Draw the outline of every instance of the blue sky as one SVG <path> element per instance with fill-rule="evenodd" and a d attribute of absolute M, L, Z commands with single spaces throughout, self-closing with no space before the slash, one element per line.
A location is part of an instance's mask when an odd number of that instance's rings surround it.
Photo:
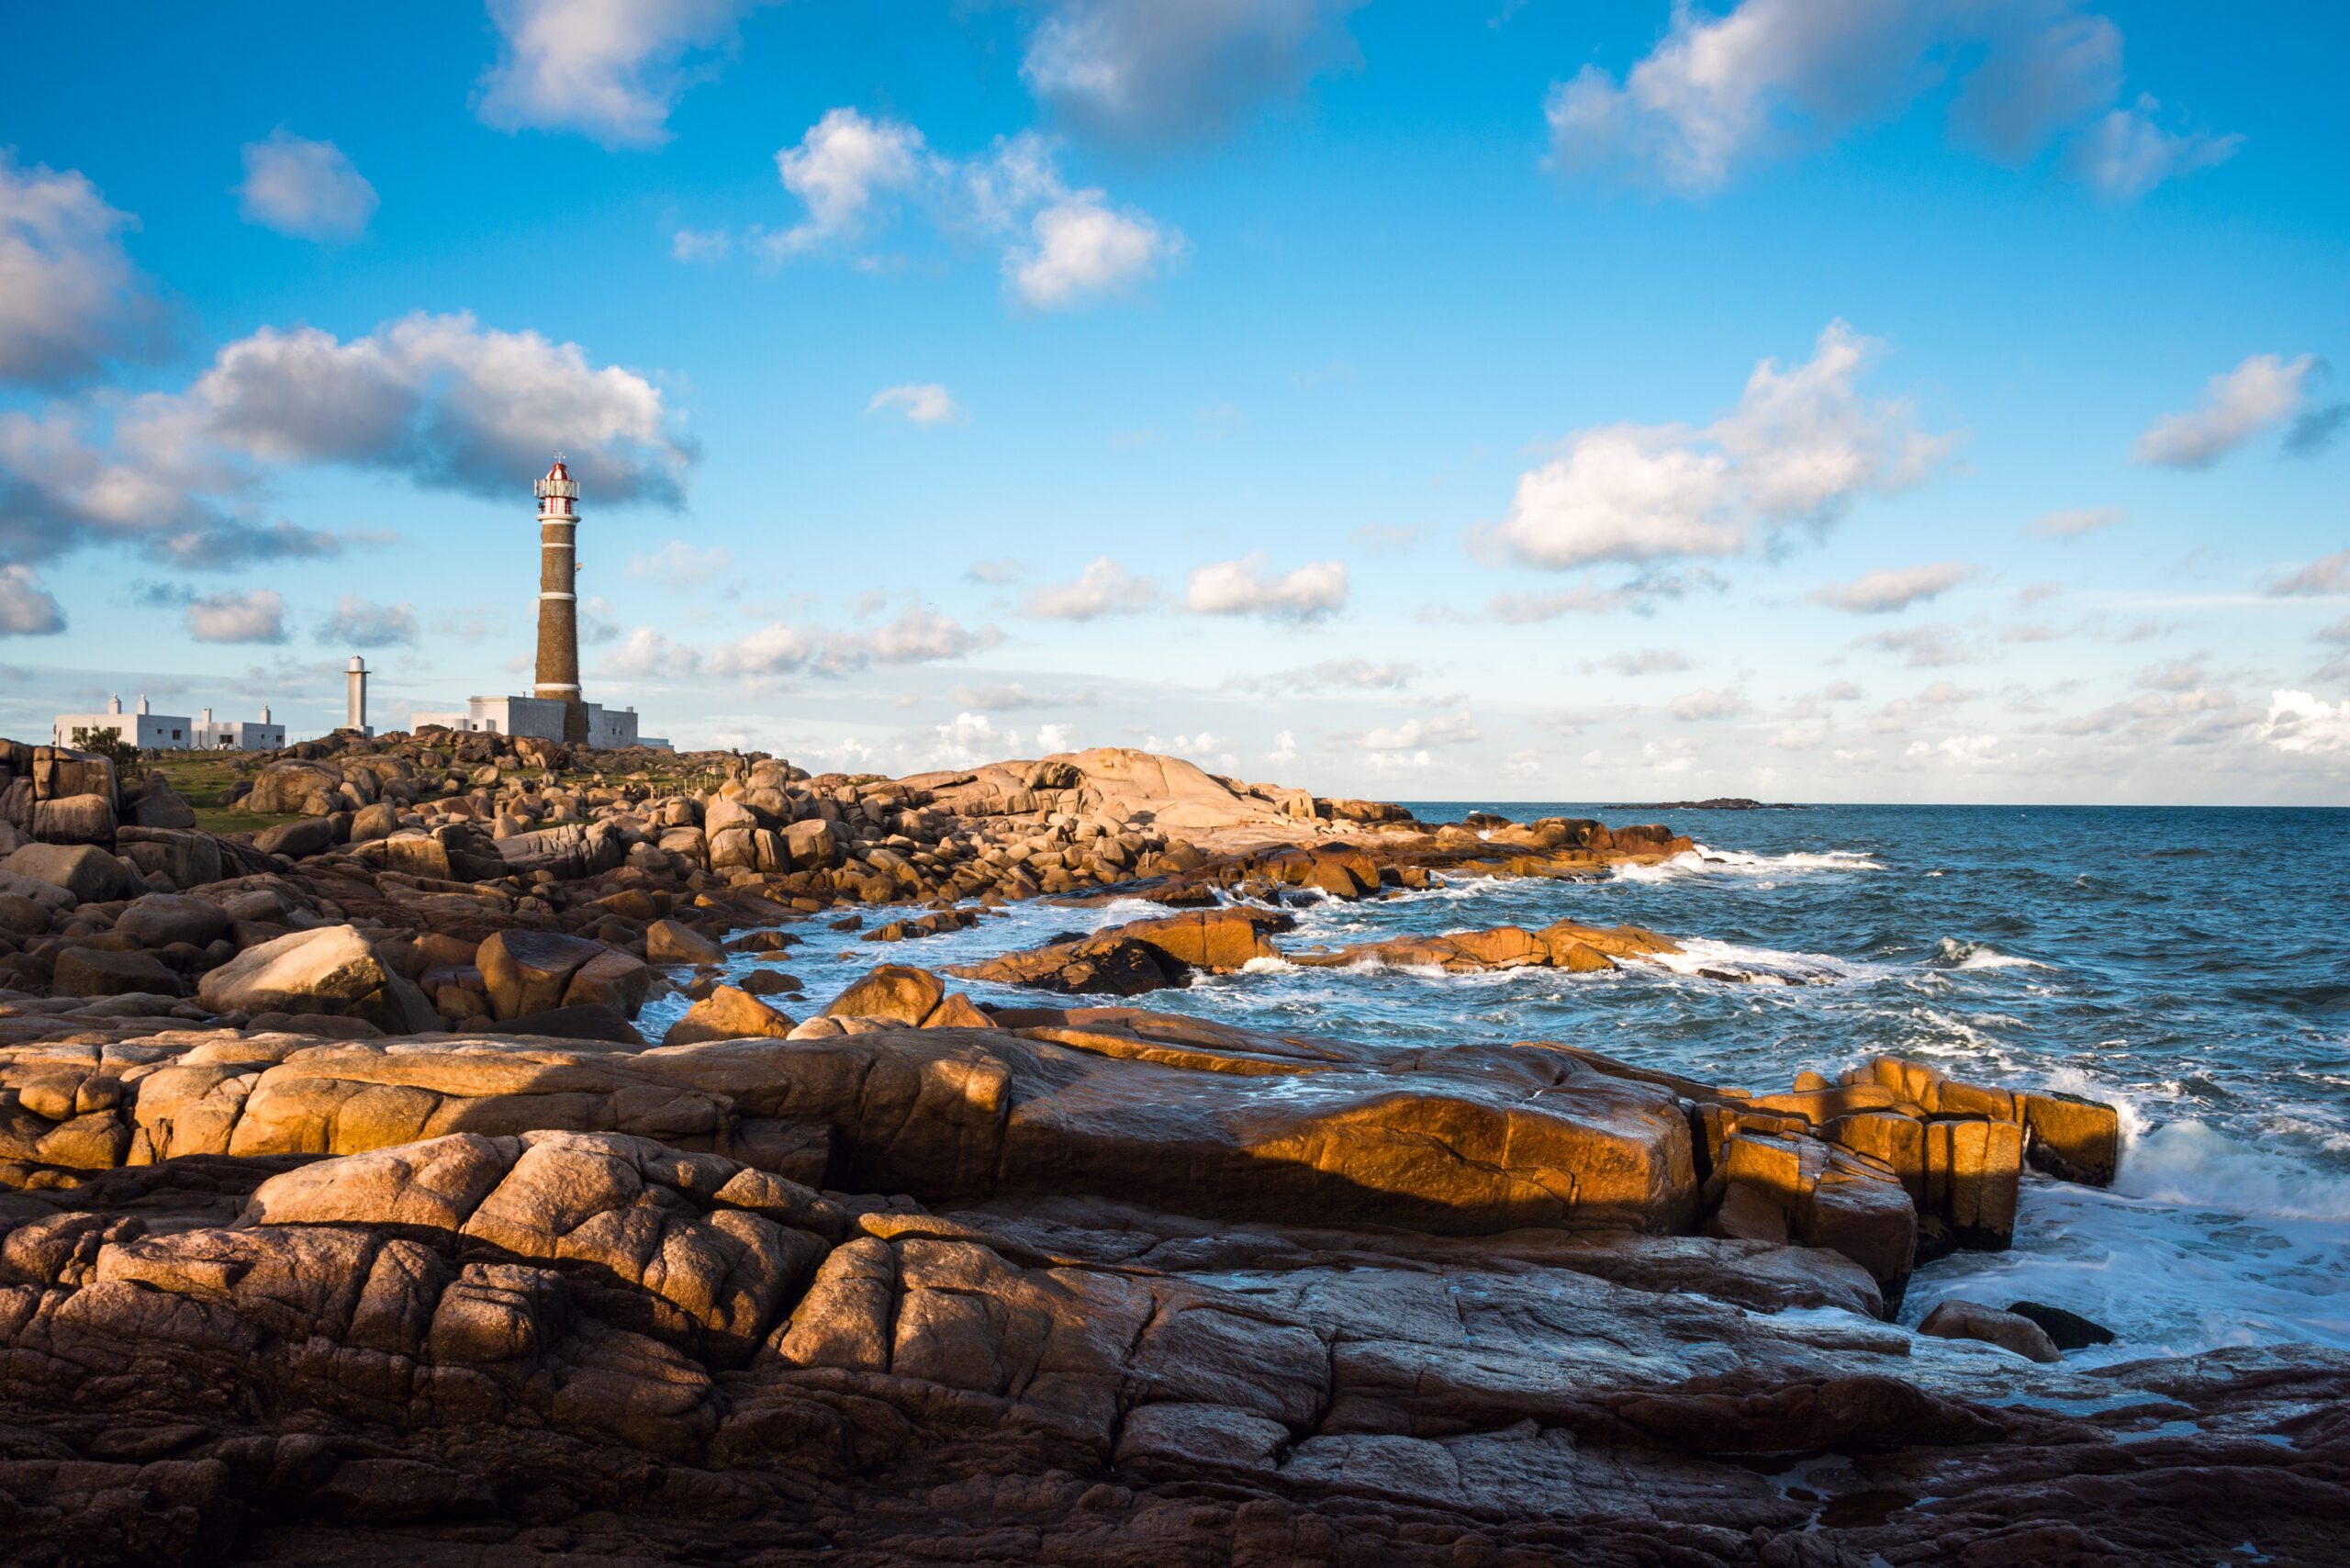
<path fill-rule="evenodd" d="M 1741 5 L 1074 0 L 992 5 L 499 0 L 479 7 L 12 7 L 0 32 L 0 732 L 29 736 L 117 689 L 174 711 L 273 704 L 300 732 L 335 721 L 344 658 L 370 657 L 379 721 L 526 685 L 537 558 L 528 484 L 558 444 L 583 472 L 588 696 L 642 709 L 650 732 L 891 772 L 1102 743 L 1179 749 L 1224 772 L 1391 797 L 2350 802 L 2350 231 L 2348 14 L 2310 4 L 2217 30 L 2204 6 L 2026 0 L 1747 0 Z"/>

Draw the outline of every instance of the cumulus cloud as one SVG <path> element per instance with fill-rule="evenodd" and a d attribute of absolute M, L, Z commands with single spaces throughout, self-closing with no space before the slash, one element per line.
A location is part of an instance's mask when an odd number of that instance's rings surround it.
<path fill-rule="evenodd" d="M 2259 738 L 2286 753 L 2331 753 L 2350 749 L 2350 701 L 2328 703 L 2305 691 L 2280 689 L 2272 692 L 2266 720 L 2258 728 Z"/>
<path fill-rule="evenodd" d="M 2074 537 L 2115 526 L 2125 520 L 2125 515 L 2119 508 L 2098 508 L 2053 510 L 2043 514 L 2031 525 L 2031 532 L 2046 537 Z"/>
<path fill-rule="evenodd" d="M 420 629 L 413 606 L 406 602 L 391 605 L 374 605 L 354 595 L 343 595 L 335 612 L 321 623 L 316 634 L 319 643 L 363 649 L 396 645 L 416 645 Z"/>
<path fill-rule="evenodd" d="M 498 59 L 480 83 L 475 108 L 482 121 L 501 129 L 540 129 L 579 131 L 609 148 L 657 146 L 667 140 L 666 118 L 688 84 L 709 72 L 708 51 L 733 43 L 739 19 L 767 0 L 490 0 L 488 17 L 501 41 Z"/>
<path fill-rule="evenodd" d="M 246 144 L 241 151 L 246 179 L 239 188 L 241 213 L 247 220 L 293 237 L 334 241 L 355 240 L 364 232 L 380 203 L 375 188 L 333 142 L 306 140 L 280 128 L 263 140 Z"/>
<path fill-rule="evenodd" d="M 1603 561 L 1643 562 L 1675 556 L 1735 554 L 1765 534 L 1801 523 L 1823 528 L 1863 495 L 1894 493 L 1919 483 L 1950 452 L 1952 440 L 1919 430 L 1907 401 L 1864 398 L 1858 385 L 1884 348 L 1838 319 L 1822 330 L 1809 361 L 1787 369 L 1767 359 L 1753 369 L 1736 409 L 1707 427 L 1618 425 L 1583 431 L 1569 438 L 1560 455 L 1520 476 L 1507 515 L 1475 537 L 1529 565 L 1560 568 Z"/>
<path fill-rule="evenodd" d="M 1029 590 L 1022 601 L 1022 613 L 1033 619 L 1082 622 L 1147 610 L 1158 600 L 1159 589 L 1154 580 L 1131 574 L 1110 556 L 1102 555 L 1091 561 L 1073 582 L 1038 586 Z"/>
<path fill-rule="evenodd" d="M 976 235 L 998 248 L 1007 289 L 1021 304 L 1045 310 L 1077 308 L 1125 294 L 1162 274 L 1188 250 L 1181 233 L 1133 208 L 1114 207 L 1102 188 L 1069 186 L 1061 176 L 1056 141 L 1033 132 L 1000 139 L 987 153 L 962 159 L 932 151 L 917 127 L 844 106 L 830 110 L 795 144 L 776 154 L 781 181 L 806 209 L 802 221 L 778 232 L 755 227 L 742 236 L 744 248 L 771 265 L 818 250 L 851 249 L 887 230 L 904 207 L 924 212 L 940 230 L 960 239 Z M 733 239 L 721 231 L 681 230 L 673 241 L 672 252 L 680 261 L 709 260 L 732 250 Z"/>
<path fill-rule="evenodd" d="M 2079 145 L 2075 163 L 2083 179 L 2103 195 L 2116 200 L 2136 199 L 2170 178 L 2227 161 L 2242 144 L 2241 136 L 2167 131 L 2154 121 L 2159 104 L 2150 96 L 2141 95 L 2133 106 L 2115 108 L 2101 117 Z"/>
<path fill-rule="evenodd" d="M 1030 37 L 1021 73 L 1034 93 L 1056 110 L 1091 130 L 1124 139 L 1189 138 L 1224 129 L 1266 100 L 1293 94 L 1316 72 L 1358 61 L 1343 22 L 1363 0 L 1189 0 L 1175 6 L 1160 0 L 1057 0 Z"/>
<path fill-rule="evenodd" d="M 1979 569 L 1961 562 L 1946 562 L 1903 568 L 1884 568 L 1869 571 L 1852 582 L 1823 587 L 1806 596 L 1812 601 L 1855 613 L 1888 613 L 1936 598 L 1962 583 L 1979 576 Z"/>
<path fill-rule="evenodd" d="M 2165 415 L 2155 420 L 2139 438 L 2135 452 L 2140 462 L 2177 468 L 2206 468 L 2262 432 L 2293 418 L 2304 407 L 2305 384 L 2320 362 L 2306 353 L 2289 362 L 2274 353 L 2248 356 L 2232 370 L 2214 376 L 2206 385 L 2202 404 L 2196 409 Z"/>
<path fill-rule="evenodd" d="M 899 385 L 878 392 L 868 402 L 866 410 L 868 414 L 886 411 L 901 413 L 909 422 L 925 427 L 963 422 L 965 415 L 946 386 L 937 383 Z"/>
<path fill-rule="evenodd" d="M 1203 566 L 1189 575 L 1183 608 L 1195 614 L 1248 615 L 1303 622 L 1322 619 L 1344 608 L 1348 594 L 1348 577 L 1344 564 L 1336 560 L 1311 563 L 1283 574 L 1269 573 L 1267 554 L 1259 550 L 1237 559 Z"/>
<path fill-rule="evenodd" d="M 1952 129 L 1960 140 L 2007 163 L 2026 163 L 2056 140 L 2072 137 L 2076 173 L 2108 195 L 2138 196 L 2165 179 L 2226 158 L 2238 139 L 2165 132 L 2152 123 L 2153 100 L 2115 107 L 2122 84 L 2121 30 L 2072 0 L 1744 0 L 1725 15 L 1677 5 L 1668 34 L 1620 78 L 1595 63 L 1550 87 L 1544 105 L 1550 167 L 1572 174 L 1615 173 L 1694 196 L 1719 190 L 1744 168 L 1900 113 L 1921 91 L 1955 70 L 1961 84 L 1951 104 Z"/>
<path fill-rule="evenodd" d="M 258 589 L 241 593 L 227 592 L 194 598 L 186 606 L 185 622 L 189 634 L 195 641 L 219 644 L 281 644 L 287 640 L 283 597 L 274 590 Z"/>
<path fill-rule="evenodd" d="M 62 633 L 67 622 L 62 606 L 30 567 L 21 565 L 0 565 L 0 636 L 45 635 Z"/>
<path fill-rule="evenodd" d="M 1684 722 L 1696 722 L 1734 717 L 1746 711 L 1749 705 L 1741 695 L 1708 689 L 1698 689 L 1677 696 L 1669 702 L 1666 710 L 1674 720 Z"/>
<path fill-rule="evenodd" d="M 1472 743 L 1480 738 L 1480 732 L 1469 714 L 1457 712 L 1425 718 L 1412 718 L 1393 725 L 1374 728 L 1361 734 L 1358 742 L 1364 750 L 1378 753 L 1419 753 L 1425 757 L 1426 748 Z"/>
<path fill-rule="evenodd" d="M 2271 582 L 2266 590 L 2270 595 L 2281 597 L 2319 596 L 2350 592 L 2350 549 L 2322 556 Z"/>
<path fill-rule="evenodd" d="M 1045 309 L 1064 308 L 1122 294 L 1156 276 L 1165 262 L 1181 248 L 1169 232 L 1140 213 L 1112 211 L 1097 191 L 1076 192 L 1039 210 L 1031 220 L 1031 242 L 1014 247 L 1005 255 L 1004 269 L 1017 295 L 1029 305 Z"/>
<path fill-rule="evenodd" d="M 721 545 L 699 549 L 684 541 L 671 540 L 648 554 L 632 557 L 626 571 L 632 577 L 657 580 L 673 588 L 683 589 L 703 586 L 732 570 L 732 553 Z"/>
<path fill-rule="evenodd" d="M 787 253 L 859 235 L 867 228 L 878 201 L 912 186 L 931 170 L 923 134 L 913 126 L 896 121 L 869 119 L 853 107 L 836 107 L 824 114 L 797 145 L 778 151 L 776 161 L 782 184 L 803 203 L 808 215 L 800 225 L 767 239 L 773 252 Z"/>
<path fill-rule="evenodd" d="M 121 236 L 136 220 L 107 204 L 95 185 L 78 172 L 19 166 L 10 150 L 0 147 L 0 380 L 39 386 L 59 385 L 94 372 L 110 360 L 151 347 L 159 317 L 154 298 L 123 247 Z"/>
<path fill-rule="evenodd" d="M 263 330 L 226 345 L 186 391 L 147 395 L 112 405 L 111 440 L 101 439 L 84 409 L 58 402 L 36 414 L 0 412 L 0 551 L 22 559 L 47 558 L 89 543 L 128 542 L 177 564 L 207 566 L 334 554 L 365 537 L 266 521 L 255 515 L 275 468 L 323 463 L 397 474 L 420 486 L 510 500 L 558 445 L 566 450 L 592 505 L 643 500 L 678 505 L 695 449 L 671 431 L 663 395 L 649 380 L 618 366 L 592 364 L 578 345 L 481 328 L 469 315 L 416 315 L 345 342 L 318 329 Z"/>
<path fill-rule="evenodd" d="M 737 638 L 707 648 L 681 643 L 651 627 L 634 628 L 603 664 L 604 674 L 620 678 L 688 679 L 702 676 L 762 678 L 810 674 L 838 677 L 878 665 L 916 664 L 957 659 L 998 644 L 1002 635 L 992 627 L 971 628 L 923 606 L 910 606 L 890 622 L 874 628 L 846 631 L 775 622 Z"/>
<path fill-rule="evenodd" d="M 1935 624 L 1880 633 L 1863 639 L 1855 645 L 1900 655 L 1910 667 L 1942 667 L 1968 662 L 1969 655 L 1954 627 Z"/>

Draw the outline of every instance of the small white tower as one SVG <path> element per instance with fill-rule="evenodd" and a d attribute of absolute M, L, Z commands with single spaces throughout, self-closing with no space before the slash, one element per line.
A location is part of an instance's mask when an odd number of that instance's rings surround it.
<path fill-rule="evenodd" d="M 350 660 L 347 676 L 347 728 L 367 734 L 366 708 L 367 669 L 362 656 L 354 655 Z"/>

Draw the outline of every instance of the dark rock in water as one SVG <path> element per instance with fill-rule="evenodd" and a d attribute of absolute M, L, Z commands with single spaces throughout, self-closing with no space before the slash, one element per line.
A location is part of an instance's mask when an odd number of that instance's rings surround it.
<path fill-rule="evenodd" d="M 1689 801 L 1616 804 L 1604 809 L 1610 810 L 1699 810 L 1720 811 L 1793 810 L 1807 809 L 1798 804 L 1788 802 L 1766 802 L 1750 798 L 1738 797 Z"/>
<path fill-rule="evenodd" d="M 1982 1304 L 1953 1298 L 1939 1303 L 1919 1325 L 1919 1333 L 1931 1337 L 1969 1339 L 1990 1344 L 2033 1361 L 2050 1363 L 2059 1359 L 2060 1350 L 2034 1322 L 2019 1315 L 1998 1311 Z"/>
<path fill-rule="evenodd" d="M 2011 1302 L 2005 1311 L 2037 1324 L 2062 1352 L 2114 1342 L 2118 1335 L 2098 1323 L 2061 1307 L 2031 1301 Z"/>

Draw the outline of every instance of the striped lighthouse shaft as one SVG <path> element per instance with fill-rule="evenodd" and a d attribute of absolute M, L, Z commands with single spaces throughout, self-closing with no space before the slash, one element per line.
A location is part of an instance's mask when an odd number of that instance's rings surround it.
<path fill-rule="evenodd" d="M 564 740 L 571 745 L 587 743 L 585 706 L 580 690 L 576 606 L 576 483 L 569 479 L 565 465 L 559 459 L 538 487 L 542 566 L 534 697 L 565 702 Z"/>

